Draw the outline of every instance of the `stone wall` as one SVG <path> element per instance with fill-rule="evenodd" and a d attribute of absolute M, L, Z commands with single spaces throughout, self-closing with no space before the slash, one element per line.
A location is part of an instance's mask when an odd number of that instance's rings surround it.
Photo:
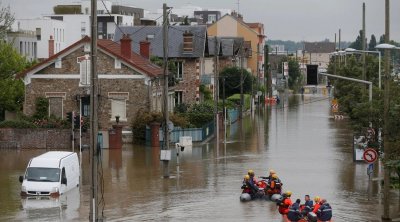
<path fill-rule="evenodd" d="M 199 98 L 198 97 L 200 81 L 199 76 L 199 63 L 198 59 L 185 59 L 183 65 L 183 78 L 175 87 L 175 91 L 183 91 L 183 103 L 190 104 L 196 103 L 197 102 Z"/>
<path fill-rule="evenodd" d="M 4 128 L 0 128 L 0 149 L 7 149 L 11 148 L 24 149 L 38 149 L 61 150 L 66 150 L 71 149 L 71 142 L 70 138 L 71 134 L 70 130 L 66 129 L 20 129 Z"/>

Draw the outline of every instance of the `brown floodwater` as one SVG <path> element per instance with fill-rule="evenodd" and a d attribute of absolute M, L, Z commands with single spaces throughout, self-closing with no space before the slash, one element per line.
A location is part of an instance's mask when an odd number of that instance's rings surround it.
<path fill-rule="evenodd" d="M 241 182 L 248 169 L 253 169 L 257 176 L 266 175 L 269 169 L 275 169 L 284 184 L 284 190 L 291 190 L 293 194 L 292 199 L 303 198 L 305 194 L 326 198 L 333 208 L 334 221 L 379 221 L 382 210 L 382 188 L 375 179 L 369 184 L 366 170 L 368 164 L 352 162 L 352 132 L 346 120 L 335 120 L 331 118 L 329 98 L 310 96 L 281 98 L 281 104 L 267 109 L 256 110 L 242 121 L 231 125 L 227 131 L 226 142 L 221 131 L 219 144 L 213 141 L 184 150 L 180 157 L 180 166 L 176 164 L 175 154 L 170 164 L 171 179 L 162 179 L 162 165 L 159 160 L 159 149 L 137 145 L 125 145 L 122 150 L 102 150 L 102 178 L 104 190 L 100 195 L 102 202 L 102 214 L 109 221 L 282 221 L 274 202 L 257 200 L 243 203 L 239 201 Z M 35 198 L 21 199 L 18 176 L 22 175 L 30 158 L 45 152 L 45 150 L 0 150 L 0 221 L 86 221 L 89 217 L 89 159 L 88 150 L 82 153 L 82 183 L 80 187 L 65 194 L 58 199 L 44 198 Z M 391 214 L 399 216 L 399 196 L 397 191 L 391 191 Z M 374 178 L 379 177 L 382 170 L 377 163 L 374 169 Z"/>

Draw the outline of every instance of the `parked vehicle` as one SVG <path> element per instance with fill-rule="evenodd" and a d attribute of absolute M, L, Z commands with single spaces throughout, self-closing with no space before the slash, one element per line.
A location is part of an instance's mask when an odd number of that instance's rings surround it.
<path fill-rule="evenodd" d="M 33 158 L 29 162 L 24 176 L 20 176 L 19 180 L 22 184 L 21 189 L 21 196 L 49 196 L 56 197 L 65 193 L 75 187 L 79 186 L 80 171 L 79 168 L 79 162 L 77 154 L 73 152 L 51 151 Z"/>

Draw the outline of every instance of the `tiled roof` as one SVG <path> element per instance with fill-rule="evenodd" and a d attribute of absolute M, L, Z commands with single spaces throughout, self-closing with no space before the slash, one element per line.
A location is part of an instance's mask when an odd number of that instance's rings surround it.
<path fill-rule="evenodd" d="M 147 59 L 138 54 L 132 52 L 130 60 L 122 56 L 121 51 L 121 47 L 119 43 L 114 42 L 111 40 L 98 39 L 98 47 L 110 53 L 126 62 L 134 67 L 139 69 L 146 73 L 148 75 L 152 77 L 160 75 L 163 73 L 163 70 L 158 66 L 152 63 Z"/>
<path fill-rule="evenodd" d="M 330 53 L 335 51 L 335 43 L 329 42 L 305 42 L 305 51 L 311 53 Z"/>
<path fill-rule="evenodd" d="M 98 39 L 98 48 L 107 52 L 113 55 L 135 68 L 142 71 L 142 72 L 151 77 L 154 77 L 162 74 L 163 70 L 158 66 L 152 63 L 147 59 L 133 52 L 130 59 L 128 59 L 122 56 L 120 48 L 120 44 L 109 40 L 104 40 Z M 84 43 L 90 42 L 90 37 L 86 36 L 85 37 L 71 45 L 66 48 L 58 53 L 22 72 L 17 74 L 16 78 L 21 78 L 25 77 L 25 75 L 31 71 L 37 69 L 35 68 L 41 67 L 47 64 L 52 64 L 56 59 L 69 51 L 74 48 Z"/>
<path fill-rule="evenodd" d="M 197 26 L 175 26 L 169 27 L 168 36 L 168 56 L 175 58 L 195 58 L 204 57 L 206 46 L 205 42 L 207 38 L 207 27 L 203 25 Z M 146 40 L 147 36 L 152 36 L 152 38 L 147 39 L 150 43 L 150 55 L 161 57 L 163 56 L 163 31 L 161 26 L 137 26 L 133 27 L 121 27 L 117 29 L 114 38 L 117 42 L 121 39 L 123 34 L 128 34 L 132 40 L 132 47 L 134 52 L 138 53 L 140 49 L 139 46 L 139 42 Z M 193 34 L 193 53 L 183 53 L 183 33 L 190 32 Z"/>

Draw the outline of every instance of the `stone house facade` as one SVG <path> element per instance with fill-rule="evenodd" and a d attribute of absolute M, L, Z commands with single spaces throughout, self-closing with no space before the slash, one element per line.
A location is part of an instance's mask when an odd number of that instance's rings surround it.
<path fill-rule="evenodd" d="M 168 53 L 169 61 L 174 62 L 177 69 L 175 73 L 169 73 L 174 76 L 178 83 L 174 86 L 170 87 L 170 112 L 175 105 L 183 103 L 192 104 L 200 102 L 200 92 L 201 76 L 205 74 L 204 64 L 207 57 L 208 57 L 207 30 L 206 26 L 170 26 L 168 33 Z M 138 26 L 134 27 L 121 27 L 116 30 L 115 39 L 117 41 L 122 38 L 124 33 L 130 35 L 132 41 L 147 41 L 149 44 L 149 55 L 163 59 L 163 34 L 161 26 L 148 26 L 144 27 Z M 152 111 L 160 111 L 162 106 L 162 98 L 160 92 L 154 96 Z M 139 54 L 142 50 L 139 45 L 133 44 L 131 49 Z"/>
<path fill-rule="evenodd" d="M 151 101 L 151 97 L 153 89 L 149 83 L 162 74 L 162 69 L 149 61 L 148 57 L 131 52 L 131 40 L 126 36 L 121 39 L 121 44 L 108 40 L 98 40 L 98 45 L 97 68 L 99 88 L 99 104 L 98 115 L 99 129 L 107 129 L 116 123 L 116 116 L 120 116 L 119 123 L 129 126 L 139 109 L 149 110 Z M 46 60 L 17 75 L 24 80 L 25 86 L 25 98 L 23 112 L 27 115 L 33 115 L 36 109 L 35 104 L 36 99 L 40 97 L 48 98 L 49 102 L 49 115 L 61 118 L 66 118 L 66 113 L 72 111 L 80 113 L 84 116 L 90 116 L 90 93 L 89 89 L 90 81 L 90 38 L 86 36 L 82 39 Z"/>

